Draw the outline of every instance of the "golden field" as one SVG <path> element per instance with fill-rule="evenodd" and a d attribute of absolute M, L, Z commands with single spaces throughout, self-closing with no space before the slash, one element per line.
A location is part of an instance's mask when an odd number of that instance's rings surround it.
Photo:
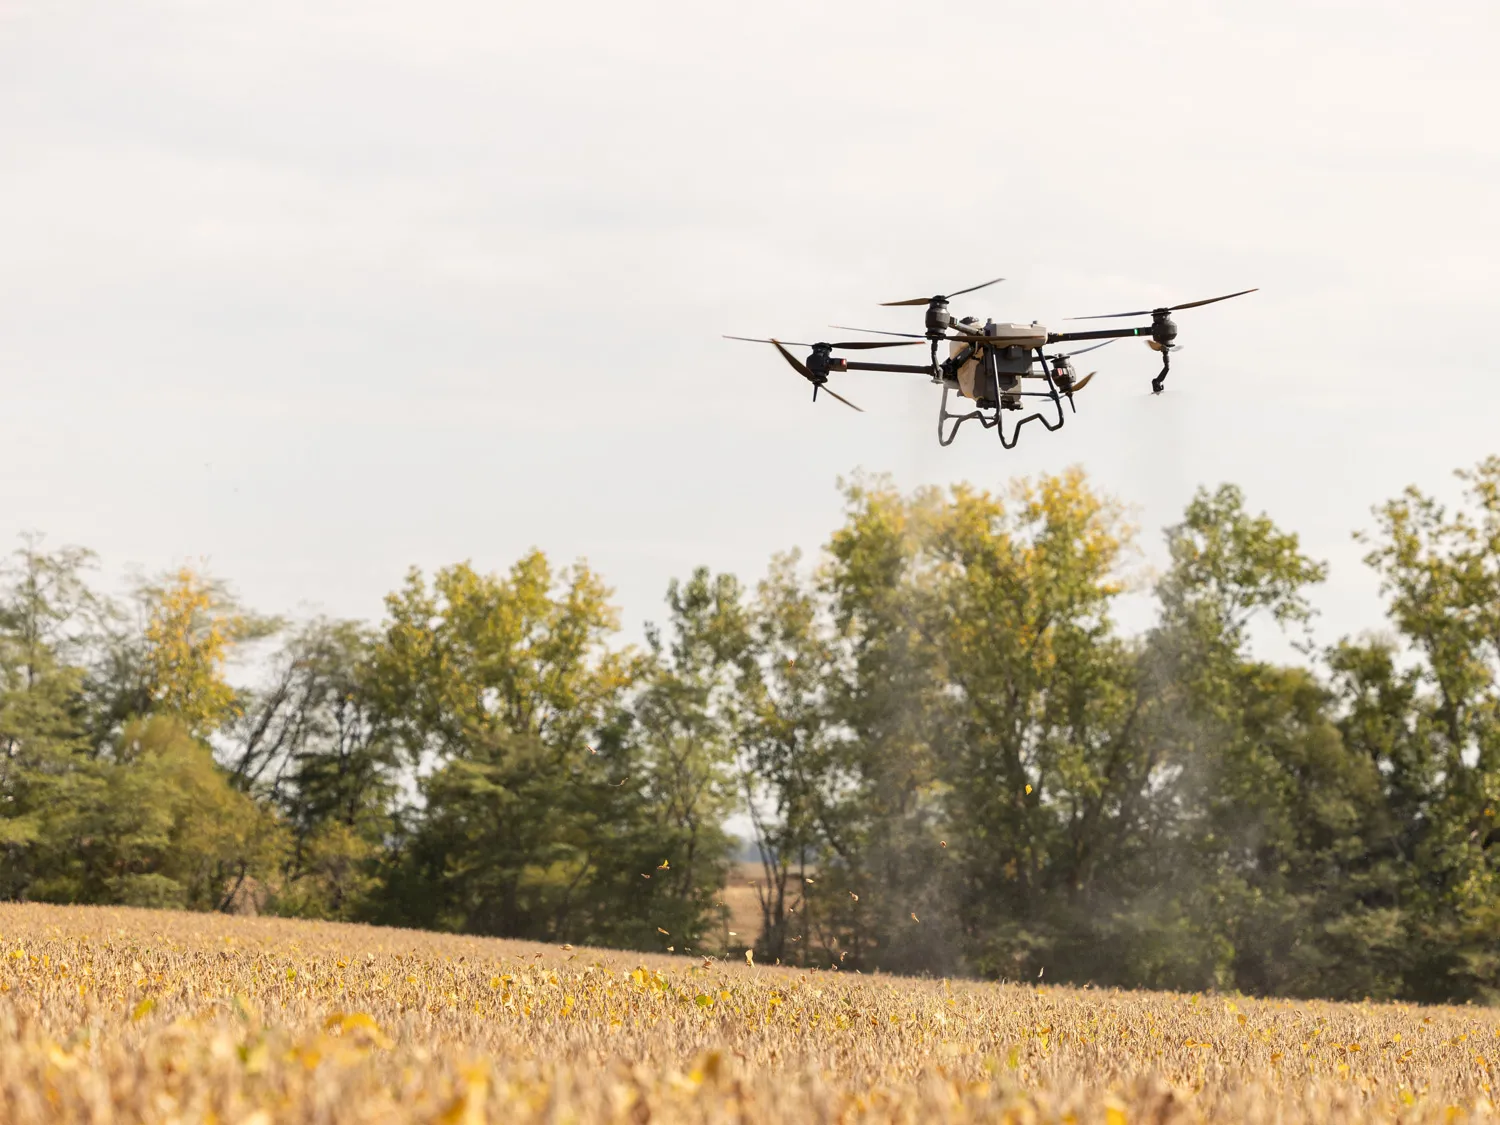
<path fill-rule="evenodd" d="M 1488 1009 L 1280 1001 L 869 977 L 340 925 L 115 909 L 0 905 L 0 1122 L 205 1122 L 270 1125 L 275 1122 L 630 1123 L 970 1122 L 1355 1121 L 1452 1122 L 1491 1118 L 1500 1018 Z"/>

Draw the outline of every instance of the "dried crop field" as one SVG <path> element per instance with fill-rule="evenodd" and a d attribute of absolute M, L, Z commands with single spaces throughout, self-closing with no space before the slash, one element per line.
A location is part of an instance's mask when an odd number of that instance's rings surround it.
<path fill-rule="evenodd" d="M 599 1122 L 1005 1122 L 1267 1121 L 1459 1121 L 1492 1117 L 1493 1058 L 1500 1053 L 1500 1018 L 1488 1009 L 1245 1001 L 1233 998 L 868 977 L 336 925 L 111 909 L 0 905 L 0 1121 L 15 1125 L 43 1122 L 445 1122 L 462 1123 Z"/>

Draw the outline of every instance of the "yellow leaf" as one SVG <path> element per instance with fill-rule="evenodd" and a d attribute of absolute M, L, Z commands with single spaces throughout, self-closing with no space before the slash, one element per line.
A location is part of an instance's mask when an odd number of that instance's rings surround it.
<path fill-rule="evenodd" d="M 1028 796 L 1033 792 L 1033 787 L 1029 784 L 1025 785 L 1025 791 Z"/>
<path fill-rule="evenodd" d="M 139 1021 L 152 1011 L 155 1006 L 155 999 L 148 997 L 139 1002 L 132 1011 L 131 1016 L 132 1021 Z"/>
<path fill-rule="evenodd" d="M 747 965 L 753 965 L 753 950 L 747 949 L 745 952 L 745 958 Z"/>

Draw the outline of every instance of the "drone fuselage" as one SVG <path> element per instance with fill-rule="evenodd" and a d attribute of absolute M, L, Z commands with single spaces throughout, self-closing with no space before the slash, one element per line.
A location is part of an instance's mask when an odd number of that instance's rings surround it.
<path fill-rule="evenodd" d="M 981 334 L 995 343 L 979 344 L 955 340 L 950 346 L 952 376 L 944 379 L 960 396 L 987 406 L 1001 405 L 1010 409 L 1020 409 L 1020 380 L 1032 373 L 1035 350 L 1047 343 L 1048 331 L 1041 325 L 986 322 L 982 327 L 971 321 L 956 323 L 955 328 L 966 333 Z"/>

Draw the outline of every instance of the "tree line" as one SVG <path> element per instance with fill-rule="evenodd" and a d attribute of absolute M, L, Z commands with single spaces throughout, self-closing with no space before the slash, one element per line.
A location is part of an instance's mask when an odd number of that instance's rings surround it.
<path fill-rule="evenodd" d="M 92 555 L 24 540 L 0 591 L 0 898 L 285 914 L 633 948 L 725 951 L 721 893 L 734 845 L 724 822 L 747 813 L 762 861 L 760 959 L 812 966 L 1337 997 L 1488 1000 L 1500 986 L 1500 689 L 1500 457 L 1461 473 L 1465 500 L 1452 511 L 1415 487 L 1378 508 L 1364 544 L 1386 600 L 1377 630 L 1324 647 L 1312 643 L 1310 594 L 1327 569 L 1232 486 L 1200 491 L 1166 534 L 1167 564 L 1144 575 L 1122 509 L 1075 471 L 1019 483 L 998 496 L 963 485 L 903 493 L 881 477 L 844 483 L 845 516 L 816 560 L 781 554 L 753 586 L 701 568 L 668 587 L 664 616 L 639 646 L 623 646 L 609 588 L 584 562 L 559 570 L 538 550 L 496 575 L 463 564 L 407 575 L 376 622 L 286 622 L 248 612 L 213 578 L 187 567 L 111 599 L 91 584 Z M 1257 660 L 1248 636 L 1264 620 L 1298 639 L 1299 662 Z M 1129 635 L 1114 620 L 1122 596 L 1152 595 L 1151 627 Z M 263 673 L 252 688 L 230 683 L 234 657 L 258 652 Z"/>

